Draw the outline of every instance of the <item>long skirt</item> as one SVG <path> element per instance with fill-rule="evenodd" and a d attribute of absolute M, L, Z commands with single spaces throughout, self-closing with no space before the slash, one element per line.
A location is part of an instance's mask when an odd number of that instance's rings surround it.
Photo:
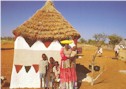
<path fill-rule="evenodd" d="M 78 85 L 74 83 L 78 82 L 77 81 L 76 70 L 75 68 L 68 67 L 64 67 L 64 65 L 66 65 L 65 63 L 67 63 L 67 65 L 69 64 L 68 61 L 69 62 L 67 58 L 67 62 L 66 61 L 66 60 L 61 61 L 60 74 L 60 85 L 61 89 L 76 89 L 74 88 Z"/>

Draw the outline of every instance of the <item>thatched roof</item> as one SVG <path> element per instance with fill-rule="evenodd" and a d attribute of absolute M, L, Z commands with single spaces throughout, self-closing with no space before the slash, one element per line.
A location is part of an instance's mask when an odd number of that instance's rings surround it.
<path fill-rule="evenodd" d="M 80 36 L 80 34 L 73 28 L 69 22 L 67 22 L 65 18 L 55 9 L 54 5 L 51 1 L 47 1 L 44 6 L 40 9 L 29 19 L 21 25 L 14 30 L 13 33 L 16 37 L 19 36 L 23 36 L 26 40 L 30 40 L 34 41 L 39 40 L 43 41 L 52 40 L 50 41 L 57 40 L 61 40 L 65 39 L 69 37 L 72 37 L 73 39 L 81 37 Z"/>

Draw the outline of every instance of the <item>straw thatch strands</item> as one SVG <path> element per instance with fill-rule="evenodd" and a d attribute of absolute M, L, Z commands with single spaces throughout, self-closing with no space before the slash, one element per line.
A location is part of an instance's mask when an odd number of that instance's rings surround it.
<path fill-rule="evenodd" d="M 45 41 L 49 40 L 50 41 L 57 40 L 61 41 L 60 40 L 66 39 L 66 37 L 79 38 L 80 36 L 80 34 L 72 27 L 70 23 L 68 23 L 65 19 L 55 8 L 52 2 L 51 1 L 47 1 L 45 5 L 40 9 L 29 19 L 21 25 L 14 30 L 13 32 L 16 37 L 20 36 L 20 35 L 25 38 L 25 39 L 31 47 L 32 43 L 38 40 Z"/>

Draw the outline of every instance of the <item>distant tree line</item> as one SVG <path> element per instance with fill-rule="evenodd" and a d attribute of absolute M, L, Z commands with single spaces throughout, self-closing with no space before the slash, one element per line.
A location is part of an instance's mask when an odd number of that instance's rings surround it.
<path fill-rule="evenodd" d="M 82 43 L 89 44 L 93 45 L 98 46 L 98 44 L 104 44 L 102 45 L 108 44 L 104 42 L 108 39 L 109 41 L 108 45 L 109 43 L 109 45 L 113 45 L 113 46 L 119 43 L 123 38 L 122 37 L 117 35 L 118 34 L 107 35 L 104 33 L 98 33 L 93 35 L 93 39 L 85 40 L 84 38 L 80 38 L 78 42 L 82 44 Z M 1 41 L 2 40 L 14 41 L 14 38 L 12 37 L 1 37 Z"/>
<path fill-rule="evenodd" d="M 1 40 L 5 40 L 12 41 L 15 39 L 13 37 L 9 37 L 5 36 L 7 37 L 1 37 Z"/>
<path fill-rule="evenodd" d="M 122 37 L 115 34 L 109 35 L 107 35 L 103 33 L 98 33 L 93 35 L 93 39 L 85 40 L 84 38 L 80 38 L 78 42 L 81 43 L 89 44 L 93 45 L 98 46 L 98 44 L 104 44 L 102 45 L 107 44 L 108 44 L 113 46 L 119 43 L 123 38 Z M 106 40 L 109 40 L 109 43 L 105 43 Z"/>

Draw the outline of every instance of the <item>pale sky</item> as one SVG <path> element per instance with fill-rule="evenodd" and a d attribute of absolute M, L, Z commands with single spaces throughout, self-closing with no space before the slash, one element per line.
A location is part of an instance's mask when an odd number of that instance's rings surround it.
<path fill-rule="evenodd" d="M 126 38 L 126 1 L 53 1 L 54 4 L 56 8 L 64 17 L 81 35 L 84 39 L 91 39 L 94 34 L 99 33 L 104 33 L 108 35 L 115 34 L 116 34 L 124 38 Z M 1 4 L 1 35 L 4 36 L 13 36 L 12 32 L 16 27 L 20 26 L 23 22 L 27 20 L 39 9 L 44 5 L 45 1 L 2 1 Z"/>

